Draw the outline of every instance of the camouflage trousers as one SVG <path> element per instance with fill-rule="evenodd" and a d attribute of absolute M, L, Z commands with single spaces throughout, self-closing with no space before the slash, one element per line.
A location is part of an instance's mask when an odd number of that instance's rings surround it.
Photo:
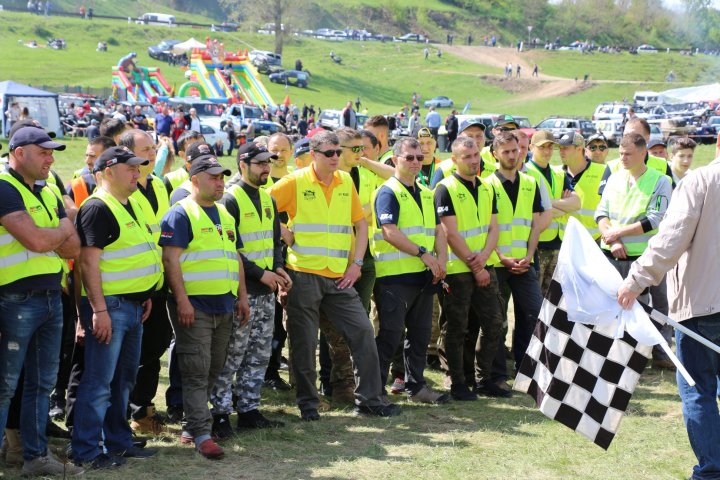
<path fill-rule="evenodd" d="M 557 264 L 558 258 L 559 250 L 546 250 L 538 249 L 539 271 L 540 290 L 542 295 L 545 295 L 549 287 Z"/>
<path fill-rule="evenodd" d="M 275 294 L 249 295 L 250 317 L 246 325 L 240 327 L 238 318 L 234 319 L 225 365 L 212 390 L 210 397 L 213 414 L 231 414 L 233 410 L 233 392 L 237 397 L 237 412 L 242 413 L 259 408 L 262 388 L 265 374 L 271 353 L 272 339 L 274 327 L 275 301 Z"/>

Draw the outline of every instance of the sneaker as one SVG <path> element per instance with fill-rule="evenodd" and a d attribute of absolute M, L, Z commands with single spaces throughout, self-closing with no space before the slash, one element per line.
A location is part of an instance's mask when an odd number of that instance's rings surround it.
<path fill-rule="evenodd" d="M 234 433 L 230 422 L 229 415 L 225 414 L 221 414 L 217 415 L 213 415 L 212 435 L 220 439 L 224 439 L 232 437 Z"/>
<path fill-rule="evenodd" d="M 451 396 L 454 400 L 463 401 L 470 401 L 477 400 L 477 394 L 470 389 L 467 384 L 453 384 L 451 387 Z"/>
<path fill-rule="evenodd" d="M 301 410 L 301 415 L 300 413 L 301 420 L 309 422 L 313 421 L 317 421 L 320 420 L 320 416 L 317 410 L 318 409 L 308 409 L 304 410 Z"/>
<path fill-rule="evenodd" d="M 184 413 L 182 404 L 179 406 L 168 406 L 166 416 L 168 423 L 176 424 L 180 424 L 183 418 Z"/>
<path fill-rule="evenodd" d="M 284 422 L 270 420 L 265 417 L 256 409 L 246 412 L 238 413 L 237 428 L 240 429 L 254 429 L 275 428 L 284 426 Z"/>
<path fill-rule="evenodd" d="M 130 426 L 134 433 L 150 434 L 156 436 L 166 433 L 165 423 L 159 414 L 157 414 L 154 406 L 146 406 L 146 416 L 140 419 L 132 419 Z"/>
<path fill-rule="evenodd" d="M 125 458 L 119 457 L 102 453 L 93 459 L 93 460 L 82 463 L 86 469 L 93 470 L 101 470 L 106 469 L 117 468 L 123 465 L 127 462 Z M 75 461 L 75 466 L 81 466 L 80 462 Z"/>
<path fill-rule="evenodd" d="M 511 390 L 507 390 L 499 386 L 495 383 L 489 381 L 480 384 L 476 387 L 475 391 L 477 394 L 489 397 L 504 398 L 511 398 L 513 395 Z"/>
<path fill-rule="evenodd" d="M 22 476 L 36 476 L 55 475 L 74 476 L 84 474 L 83 468 L 70 463 L 63 463 L 48 450 L 44 456 L 37 457 L 31 460 L 25 460 L 22 469 Z"/>
<path fill-rule="evenodd" d="M 152 457 L 152 456 L 156 455 L 157 451 L 156 449 L 144 448 L 137 447 L 133 445 L 133 446 L 123 451 L 111 452 L 111 455 L 118 457 L 129 458 L 136 458 L 140 459 Z"/>
<path fill-rule="evenodd" d="M 399 406 L 390 403 L 386 405 L 384 404 L 372 406 L 362 405 L 356 406 L 354 410 L 354 414 L 360 416 L 368 416 L 387 417 L 396 416 L 400 414 L 401 410 Z"/>
<path fill-rule="evenodd" d="M 271 378 L 264 381 L 264 385 L 266 388 L 270 388 L 277 391 L 288 391 L 292 389 L 292 386 L 286 382 L 286 381 L 279 377 L 275 378 Z"/>
<path fill-rule="evenodd" d="M 51 398 L 50 403 L 49 415 L 52 420 L 64 420 L 65 416 L 65 401 L 53 400 Z"/>
<path fill-rule="evenodd" d="M 403 393 L 405 390 L 405 382 L 403 378 L 397 377 L 394 380 L 390 390 L 390 393 L 396 395 Z"/>
<path fill-rule="evenodd" d="M 179 440 L 180 443 L 184 445 L 190 445 L 194 444 L 194 437 L 188 432 L 183 430 L 180 435 Z"/>
<path fill-rule="evenodd" d="M 430 388 L 425 385 L 417 392 L 413 394 L 409 394 L 408 397 L 409 401 L 415 403 L 440 404 L 446 403 L 450 400 L 450 396 L 447 394 L 442 394 L 434 391 Z"/>
<path fill-rule="evenodd" d="M 221 459 L 224 455 L 224 450 L 211 439 L 207 439 L 200 444 L 197 448 L 197 450 L 200 454 L 206 458 L 211 459 Z"/>
<path fill-rule="evenodd" d="M 495 384 L 499 388 L 508 392 L 512 392 L 512 389 L 506 380 L 501 379 L 496 381 Z"/>

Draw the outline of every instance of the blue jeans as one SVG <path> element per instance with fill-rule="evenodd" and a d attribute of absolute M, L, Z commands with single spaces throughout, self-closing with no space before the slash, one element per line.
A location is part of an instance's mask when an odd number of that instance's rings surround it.
<path fill-rule="evenodd" d="M 56 382 L 59 360 L 62 331 L 62 307 L 60 290 L 39 290 L 22 293 L 0 293 L 0 435 L 6 425 L 9 405 L 17 386 L 19 375 L 24 365 L 25 371 L 20 426 L 25 460 L 29 460 L 45 455 L 47 448 L 47 439 L 45 432 L 48 416 L 49 396 Z"/>
<path fill-rule="evenodd" d="M 90 461 L 103 452 L 100 444 L 102 440 L 107 451 L 111 452 L 122 451 L 132 446 L 132 432 L 127 420 L 128 399 L 135 382 L 139 364 L 143 328 L 141 320 L 142 308 L 140 303 L 128 301 L 118 296 L 105 296 L 106 305 L 112 322 L 112 334 L 110 344 L 101 343 L 92 335 L 92 311 L 87 298 L 83 297 L 81 304 L 81 321 L 85 330 L 84 372 L 78 388 L 72 442 L 74 459 L 81 462 Z"/>
<path fill-rule="evenodd" d="M 700 344 L 679 330 L 675 331 L 676 338 L 677 356 L 696 383 L 695 387 L 689 386 L 682 376 L 677 373 L 677 382 L 680 396 L 682 401 L 683 413 L 690 443 L 699 463 L 693 467 L 693 479 L 720 479 L 720 415 L 717 402 L 718 374 L 720 367 L 720 355 Z M 709 316 L 698 317 L 682 322 L 682 325 L 715 343 L 720 343 L 720 312 Z"/>

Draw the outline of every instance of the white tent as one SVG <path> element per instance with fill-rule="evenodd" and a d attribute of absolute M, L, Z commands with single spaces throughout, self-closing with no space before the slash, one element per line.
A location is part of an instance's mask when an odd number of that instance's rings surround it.
<path fill-rule="evenodd" d="M 190 39 L 184 42 L 174 45 L 172 50 L 174 54 L 179 55 L 191 51 L 196 48 L 203 50 L 207 49 L 206 48 L 206 44 L 198 41 L 194 38 L 190 38 Z"/>
<path fill-rule="evenodd" d="M 659 98 L 662 103 L 684 103 L 689 102 L 712 101 L 720 100 L 720 83 L 715 83 L 711 84 L 692 87 L 687 87 L 668 90 L 660 93 Z"/>
<path fill-rule="evenodd" d="M 62 130 L 60 119 L 58 104 L 58 94 L 45 91 L 11 81 L 4 81 L 0 83 L 0 112 L 5 112 L 13 103 L 17 103 L 20 108 L 27 107 L 31 117 L 39 122 L 45 129 L 56 132 L 57 135 L 62 135 Z M 11 127 L 9 119 L 5 114 L 0 117 L 0 132 L 7 135 Z"/>

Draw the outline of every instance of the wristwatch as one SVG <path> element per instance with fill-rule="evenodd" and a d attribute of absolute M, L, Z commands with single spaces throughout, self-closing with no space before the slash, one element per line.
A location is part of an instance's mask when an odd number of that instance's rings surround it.
<path fill-rule="evenodd" d="M 423 246 L 419 246 L 419 250 L 417 254 L 415 255 L 419 258 L 421 258 L 424 254 L 428 252 L 426 248 Z"/>
<path fill-rule="evenodd" d="M 356 265 L 360 267 L 363 267 L 364 263 L 362 259 L 354 259 L 353 262 Z"/>

